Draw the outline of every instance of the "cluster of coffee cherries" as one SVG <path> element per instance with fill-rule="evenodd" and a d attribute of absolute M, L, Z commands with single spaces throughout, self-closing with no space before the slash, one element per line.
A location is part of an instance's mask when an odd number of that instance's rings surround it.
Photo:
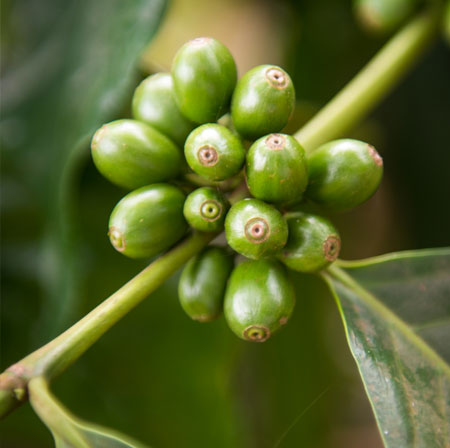
<path fill-rule="evenodd" d="M 115 249 L 131 258 L 152 257 L 171 247 L 189 231 L 219 233 L 224 229 L 229 247 L 209 246 L 186 264 L 179 282 L 179 297 L 183 309 L 195 320 L 205 322 L 218 317 L 223 311 L 230 328 L 242 339 L 263 342 L 287 322 L 293 310 L 295 297 L 286 269 L 309 273 L 324 269 L 337 258 L 340 248 L 340 235 L 328 219 L 305 211 L 302 204 L 313 203 L 327 210 L 345 210 L 359 205 L 374 193 L 382 177 L 382 160 L 373 147 L 361 141 L 346 139 L 329 142 L 307 155 L 298 141 L 290 135 L 280 133 L 287 124 L 295 105 L 295 91 L 289 75 L 279 66 L 263 65 L 255 67 L 238 80 L 235 62 L 228 49 L 214 38 L 197 38 L 185 44 L 176 54 L 170 73 L 158 73 L 147 78 L 136 89 L 132 103 L 133 119 L 123 119 L 106 124 L 97 131 L 92 141 L 92 157 L 99 171 L 110 181 L 131 191 L 113 209 L 109 224 L 109 237 Z M 226 184 L 246 184 L 250 197 L 230 204 Z M 247 258 L 235 267 L 235 253 Z"/>

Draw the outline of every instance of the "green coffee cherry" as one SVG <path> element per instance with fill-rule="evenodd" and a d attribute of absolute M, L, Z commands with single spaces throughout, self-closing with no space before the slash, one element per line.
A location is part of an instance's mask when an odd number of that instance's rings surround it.
<path fill-rule="evenodd" d="M 246 160 L 246 177 L 248 188 L 253 196 L 264 201 L 278 203 L 295 201 L 299 199 L 306 188 L 308 180 L 305 151 L 295 138 L 284 134 L 271 134 L 256 141 L 249 149 Z"/>
<path fill-rule="evenodd" d="M 192 121 L 199 124 L 217 121 L 225 112 L 230 100 L 237 78 L 237 69 L 232 55 L 224 45 L 212 38 L 202 37 L 193 40 L 185 44 L 177 53 L 174 59 L 171 71 L 175 88 L 175 94 L 178 105 L 183 114 Z"/>
<path fill-rule="evenodd" d="M 185 155 L 187 162 L 193 171 L 209 180 L 216 181 L 224 180 L 233 176 L 239 172 L 244 164 L 245 156 L 245 150 L 240 139 L 225 127 L 218 124 L 205 124 L 193 130 L 186 140 L 185 147 Z"/>
<path fill-rule="evenodd" d="M 201 253 L 191 259 L 184 268 L 180 278 L 178 290 L 181 305 L 185 312 L 193 319 L 202 322 L 208 322 L 218 317 L 222 313 L 224 296 L 226 285 L 234 263 L 233 256 L 228 253 L 224 248 L 218 247 L 208 247 Z"/>
<path fill-rule="evenodd" d="M 158 73 L 146 78 L 136 89 L 132 101 L 132 105 L 133 117 L 138 120 L 147 123 L 167 136 L 182 148 L 188 135 L 196 125 L 183 116 L 176 103 L 174 93 L 173 82 L 170 73 Z"/>
<path fill-rule="evenodd" d="M 312 152 L 308 157 L 309 183 L 305 196 L 314 202 L 329 209 L 338 211 L 351 209 L 364 202 L 374 194 L 380 183 L 383 172 L 383 163 L 382 159 L 374 147 L 361 141 L 350 139 L 341 139 L 324 144 Z"/>
<path fill-rule="evenodd" d="M 294 212 L 284 215 L 288 225 L 289 233 L 289 237 L 286 245 L 279 256 L 280 260 L 291 269 L 301 272 L 315 272 L 324 268 L 330 264 L 338 257 L 341 244 L 339 234 L 330 221 L 320 216 L 299 212 Z"/>
<path fill-rule="evenodd" d="M 225 229 L 227 242 L 235 251 L 251 259 L 257 259 L 272 256 L 282 249 L 286 243 L 288 236 L 288 230 L 287 225 L 280 212 L 270 205 L 256 199 L 245 199 L 233 205 L 227 215 L 225 222 Z"/>
<path fill-rule="evenodd" d="M 450 45 L 450 0 L 447 0 L 446 4 L 445 5 L 445 10 L 443 16 L 443 20 L 442 27 L 444 35 L 444 37 L 449 45 Z"/>
<path fill-rule="evenodd" d="M 114 248 L 123 254 L 131 258 L 143 258 L 153 256 L 168 248 L 180 239 L 185 233 L 188 227 L 183 215 L 183 207 L 185 199 L 184 193 L 176 187 L 168 184 L 155 184 L 140 188 L 126 195 L 115 207 L 111 215 L 109 223 L 109 237 Z"/>
<path fill-rule="evenodd" d="M 101 174 L 113 183 L 127 189 L 133 189 L 156 182 L 166 181 L 175 178 L 179 173 L 182 163 L 182 157 L 181 152 L 170 139 L 157 130 L 136 120 L 122 119 L 103 125 L 95 134 L 91 143 L 93 161 Z"/>
<path fill-rule="evenodd" d="M 254 68 L 245 74 L 238 82 L 232 98 L 231 111 L 234 127 L 244 137 L 253 140 L 267 134 L 281 131 L 287 123 L 295 107 L 295 90 L 291 79 L 287 73 L 278 66 L 262 65 Z"/>
<path fill-rule="evenodd" d="M 414 10 L 417 6 L 419 2 L 418 0 L 355 0 L 354 5 L 357 16 L 363 25 L 370 30 L 378 32 L 388 32 L 393 30 L 401 24 Z"/>
<path fill-rule="evenodd" d="M 185 202 L 183 212 L 188 223 L 195 229 L 205 232 L 214 232 L 221 231 L 223 228 L 226 214 L 229 208 L 228 200 L 217 190 L 209 187 L 203 187 L 195 190 L 189 194 Z"/>
<path fill-rule="evenodd" d="M 232 121 L 231 112 L 230 114 L 229 112 L 224 115 L 218 120 L 217 119 L 217 123 L 229 129 L 234 135 L 240 139 L 240 135 L 239 134 L 235 128 L 233 123 Z"/>
<path fill-rule="evenodd" d="M 224 314 L 228 324 L 234 333 L 242 339 L 257 342 L 262 342 L 266 340 L 282 326 L 286 324 L 292 313 L 295 303 L 295 297 L 293 288 L 287 276 L 286 269 L 277 260 L 259 260 L 245 262 L 236 267 L 231 274 L 225 294 L 224 309 Z"/>

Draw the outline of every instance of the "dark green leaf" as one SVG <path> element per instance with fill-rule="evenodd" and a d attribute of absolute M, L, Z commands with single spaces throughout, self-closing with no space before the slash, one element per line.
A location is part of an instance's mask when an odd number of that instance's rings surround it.
<path fill-rule="evenodd" d="M 126 437 L 115 431 L 85 422 L 72 415 L 51 393 L 45 380 L 41 377 L 36 377 L 29 383 L 30 402 L 37 414 L 53 434 L 56 448 L 146 448 L 142 444 Z"/>
<path fill-rule="evenodd" d="M 141 53 L 156 31 L 165 8 L 166 0 L 133 0 L 125 2 L 118 0 L 72 0 L 61 3 L 55 0 L 31 1 L 9 4 L 11 35 L 2 49 L 5 53 L 6 71 L 2 79 L 1 126 L 5 165 L 8 172 L 8 196 L 16 193 L 15 203 L 36 208 L 39 219 L 31 225 L 22 220 L 8 221 L 9 228 L 16 227 L 16 238 L 29 242 L 30 236 L 40 239 L 40 243 L 34 245 L 32 272 L 40 279 L 47 302 L 45 306 L 45 322 L 39 322 L 40 336 L 48 338 L 41 329 L 53 334 L 67 324 L 75 298 L 80 296 L 81 273 L 84 265 L 78 237 L 77 192 L 79 176 L 88 156 L 89 139 L 99 126 L 121 114 L 137 81 L 136 67 Z M 14 272 L 22 266 L 24 244 L 16 244 L 6 248 L 13 264 L 9 269 Z M 20 192 L 13 191 L 14 186 L 20 187 Z"/>
<path fill-rule="evenodd" d="M 450 324 L 450 249 L 438 249 L 394 254 L 356 262 L 341 262 L 339 267 L 331 267 L 325 277 L 336 298 L 343 319 L 350 348 L 357 363 L 386 447 L 446 447 L 450 438 L 450 368 L 444 360 L 449 358 Z"/>

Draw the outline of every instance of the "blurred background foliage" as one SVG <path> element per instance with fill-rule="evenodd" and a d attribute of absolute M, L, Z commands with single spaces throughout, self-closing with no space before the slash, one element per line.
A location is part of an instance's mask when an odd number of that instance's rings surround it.
<path fill-rule="evenodd" d="M 126 259 L 113 250 L 105 234 L 110 211 L 125 192 L 109 184 L 94 169 L 89 153 L 89 138 L 102 123 L 130 115 L 129 107 L 133 88 L 147 74 L 167 68 L 178 47 L 195 36 L 210 35 L 225 43 L 236 58 L 240 75 L 255 65 L 267 63 L 281 64 L 293 77 L 298 98 L 297 111 L 289 129 L 294 131 L 328 101 L 370 58 L 387 38 L 367 35 L 355 22 L 350 0 L 174 0 L 167 5 L 163 0 L 70 0 L 3 0 L 1 4 L 2 101 L 1 123 L 2 174 L 1 178 L 2 248 L 1 362 L 2 370 L 73 323 L 139 271 L 146 263 Z M 355 367 L 346 345 L 343 329 L 335 306 L 324 286 L 315 278 L 296 276 L 297 306 L 289 326 L 276 337 L 261 345 L 240 341 L 227 329 L 223 318 L 211 324 L 192 323 L 179 307 L 176 290 L 178 275 L 173 277 L 106 335 L 53 385 L 54 393 L 79 417 L 120 430 L 154 447 L 360 447 L 382 446 Z M 443 42 L 439 40 L 402 84 L 351 134 L 375 145 L 385 160 L 385 176 L 380 191 L 367 203 L 349 214 L 334 217 L 343 237 L 343 258 L 358 258 L 399 250 L 449 245 L 450 141 L 450 56 Z M 51 437 L 27 404 L 0 423 L 2 446 L 10 448 L 52 447 Z"/>

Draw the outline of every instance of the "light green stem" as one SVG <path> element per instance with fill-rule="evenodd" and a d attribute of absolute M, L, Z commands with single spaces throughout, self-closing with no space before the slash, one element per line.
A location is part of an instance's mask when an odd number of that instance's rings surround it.
<path fill-rule="evenodd" d="M 33 375 L 44 375 L 49 380 L 58 375 L 70 365 L 110 328 L 151 293 L 156 290 L 159 286 L 193 256 L 209 243 L 217 235 L 197 233 L 163 256 L 157 259 L 141 272 L 69 329 L 36 352 L 24 359 L 23 364 L 33 366 Z"/>
<path fill-rule="evenodd" d="M 44 376 L 49 380 L 58 375 L 77 359 L 111 327 L 151 293 L 155 290 L 187 261 L 209 243 L 217 234 L 209 234 L 197 233 L 190 237 L 175 248 L 156 260 L 83 318 L 63 333 L 50 342 L 9 368 L 5 373 L 0 376 L 0 398 L 3 404 L 0 408 L 0 416 L 5 415 L 21 402 L 13 390 L 25 387 L 30 379 L 37 376 Z"/>
<path fill-rule="evenodd" d="M 323 108 L 304 126 L 294 135 L 308 152 L 328 141 L 341 137 L 366 116 L 391 90 L 417 61 L 438 29 L 439 14 L 433 10 L 419 16 L 407 25 L 388 41 L 373 59 Z"/>
<path fill-rule="evenodd" d="M 33 377 L 42 376 L 50 380 L 62 372 L 77 359 L 110 328 L 133 308 L 155 290 L 188 260 L 208 244 L 217 235 L 203 234 L 195 234 L 155 261 L 82 319 L 55 339 L 12 366 L 0 376 L 0 417 L 4 416 L 27 399 L 26 391 L 29 382 Z M 423 50 L 437 26 L 435 16 L 425 15 L 415 20 L 394 36 L 357 77 L 302 129 L 295 135 L 306 148 L 310 149 L 325 141 L 341 135 L 377 103 L 404 73 Z M 236 201 L 246 195 L 238 188 L 229 201 Z"/>

